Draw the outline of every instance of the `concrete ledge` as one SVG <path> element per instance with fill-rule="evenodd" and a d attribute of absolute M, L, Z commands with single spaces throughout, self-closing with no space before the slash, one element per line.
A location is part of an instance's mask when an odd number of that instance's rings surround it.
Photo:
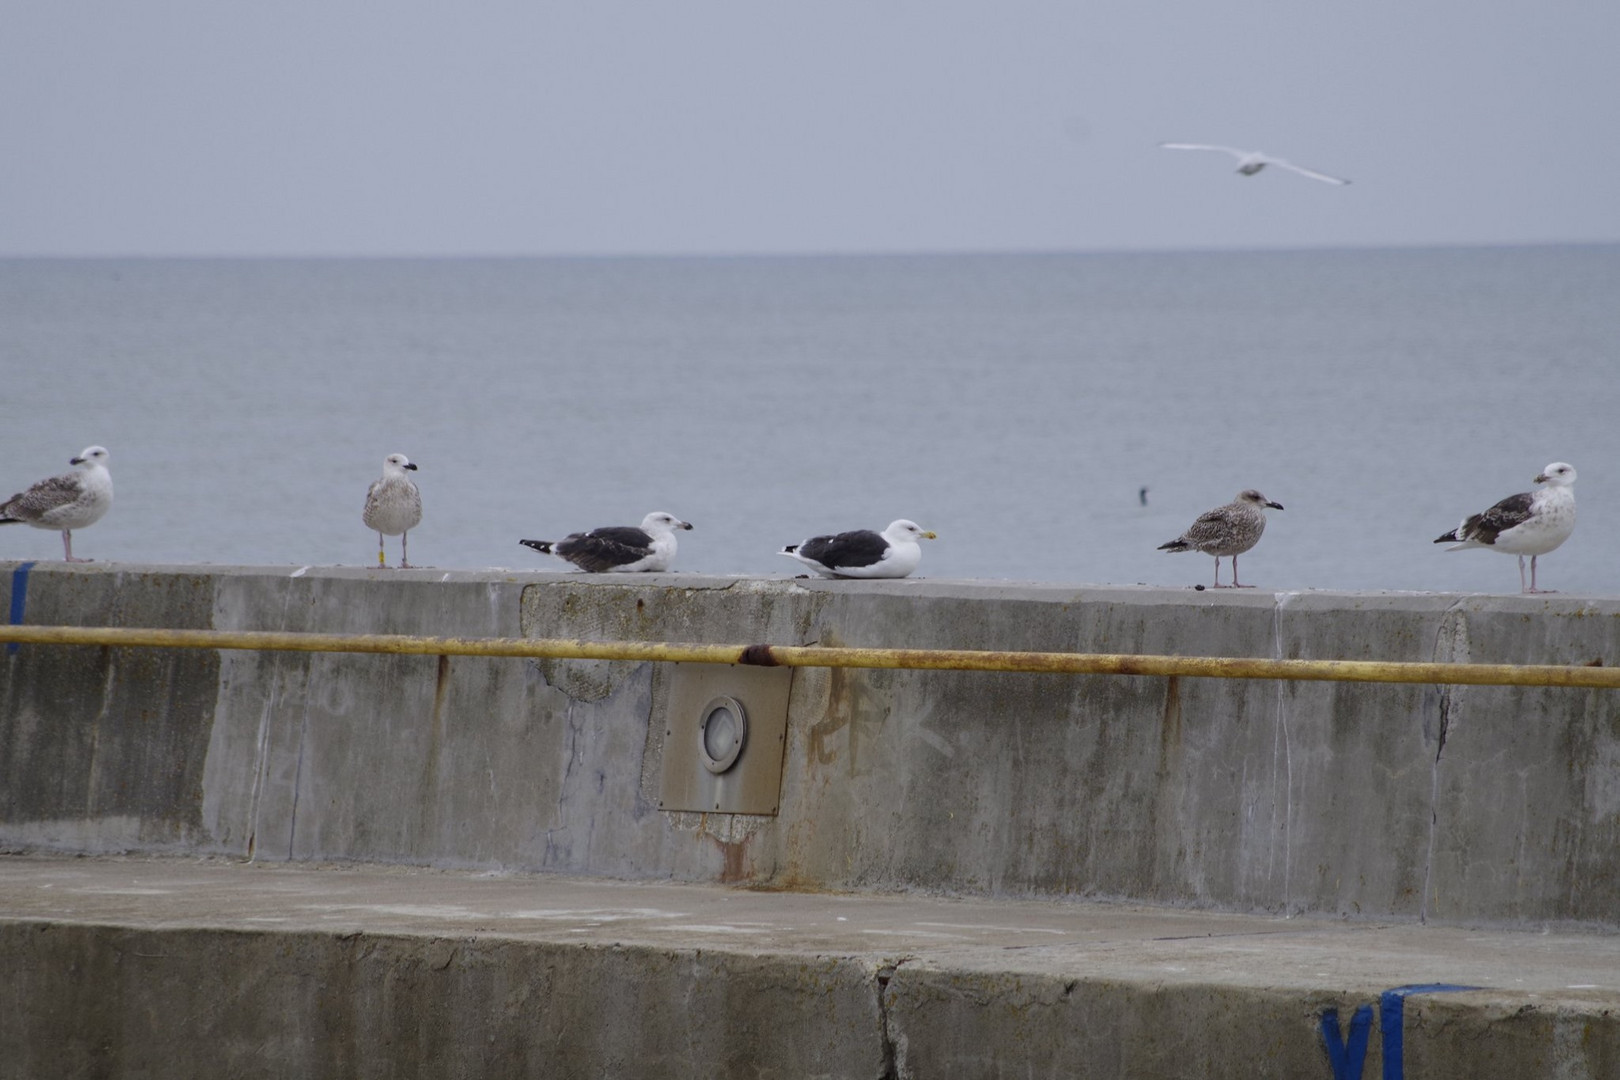
<path fill-rule="evenodd" d="M 26 646 L 0 657 L 0 844 L 13 849 L 167 852 L 296 861 L 343 860 L 846 890 L 908 890 L 1007 898 L 1117 898 L 1188 907 L 1389 919 L 1620 927 L 1620 734 L 1613 692 L 809 669 L 793 672 L 778 815 L 678 814 L 657 809 L 670 676 L 667 665 L 417 657 L 226 653 Z M 0 575 L 28 623 L 1016 649 L 1514 663 L 1620 663 L 1620 601 L 1615 598 L 1234 592 L 929 581 L 875 582 L 526 573 L 40 564 Z"/>
<path fill-rule="evenodd" d="M 1090 904 L 783 893 L 428 870 L 288 867 L 191 860 L 0 857 L 0 1057 L 15 1076 L 463 1076 L 780 1077 L 1079 1076 L 1289 1078 L 1380 1075 L 1394 1018 L 1406 1075 L 1441 1080 L 1507 1077 L 1612 1078 L 1620 1068 L 1620 936 L 1497 932 L 1168 911 Z M 1331 1012 L 1355 1049 L 1353 1014 L 1370 1005 L 1363 1071 L 1335 1069 L 1322 1024 Z M 1463 992 L 1390 992 L 1435 983 L 1477 987 Z"/>

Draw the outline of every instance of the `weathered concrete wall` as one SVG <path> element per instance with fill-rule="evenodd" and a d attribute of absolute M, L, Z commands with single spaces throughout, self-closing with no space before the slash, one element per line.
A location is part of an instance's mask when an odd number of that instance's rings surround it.
<path fill-rule="evenodd" d="M 601 1076 L 655 1080 L 826 1077 L 1184 1077 L 1287 1080 L 1334 1075 L 1319 1041 L 1318 1017 L 1337 997 L 1241 988 L 1113 982 L 950 964 L 877 969 L 865 958 L 811 958 L 710 949 L 594 948 L 540 942 L 198 929 L 138 930 L 115 926 L 0 921 L 0 957 L 12 973 L 1 990 L 0 1047 L 7 1051 L 4 1075 L 20 1077 L 274 1077 L 435 1078 Z M 1413 1000 L 1405 1076 L 1444 1077 L 1612 1077 L 1616 1032 L 1612 1016 L 1434 998 Z M 1363 1077 L 1381 1075 L 1381 1054 L 1374 1040 Z"/>
<path fill-rule="evenodd" d="M 217 930 L 147 931 L 105 926 L 0 921 L 0 954 L 12 975 L 0 995 L 9 1005 L 0 1033 L 8 1058 L 0 1072 L 15 1077 L 153 1076 L 206 1078 L 271 1076 L 460 1078 L 494 1076 L 541 1080 L 568 1075 L 663 1078 L 794 1077 L 811 1061 L 821 1076 L 882 1076 L 882 1015 L 867 966 L 856 960 L 760 957 L 728 951 L 585 948 L 565 944 Z"/>
<path fill-rule="evenodd" d="M 794 673 L 778 816 L 667 813 L 657 809 L 670 667 L 593 662 L 24 647 L 0 661 L 0 845 L 82 851 L 182 851 L 276 860 L 360 860 L 833 889 L 912 889 L 1008 897 L 1102 896 L 1243 910 L 1524 923 L 1571 921 L 1620 926 L 1620 694 L 1592 691 L 803 669 Z M 1550 663 L 1620 663 L 1620 600 L 1391 594 L 1285 594 L 912 581 L 867 583 L 653 576 L 624 579 L 555 574 L 39 565 L 26 575 L 26 623 L 1054 650 L 1325 658 Z M 21 583 L 0 566 L 0 589 Z"/>
<path fill-rule="evenodd" d="M 901 1080 L 947 1077 L 1310 1080 L 1407 1076 L 1429 1080 L 1612 1080 L 1620 1071 L 1620 935 L 1509 931 L 1182 911 L 1148 906 L 790 892 L 543 875 L 144 857 L 0 857 L 0 861 L 0 1076 L 8 1077 L 468 1077 L 826 1077 Z"/>

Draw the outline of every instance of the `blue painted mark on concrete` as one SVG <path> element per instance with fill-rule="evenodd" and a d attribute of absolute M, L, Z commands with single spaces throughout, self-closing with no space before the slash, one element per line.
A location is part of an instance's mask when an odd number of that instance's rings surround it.
<path fill-rule="evenodd" d="M 1382 1039 L 1382 1080 L 1404 1080 L 1404 1001 L 1409 995 L 1476 990 L 1480 987 L 1444 983 L 1410 984 L 1390 989 L 1380 996 L 1380 1023 Z M 1321 1017 L 1321 1029 L 1325 1047 L 1333 1072 L 1333 1080 L 1362 1080 L 1372 1017 L 1372 1005 L 1361 1005 L 1351 1019 L 1348 1042 L 1340 1033 L 1337 1009 L 1325 1009 Z"/>
<path fill-rule="evenodd" d="M 1434 983 L 1412 985 L 1394 988 L 1383 993 L 1380 1000 L 1380 1019 L 1383 1054 L 1383 1080 L 1404 1080 L 1404 1001 L 1409 994 L 1451 992 L 1473 990 L 1478 987 L 1451 984 Z"/>
<path fill-rule="evenodd" d="M 36 562 L 29 561 L 20 563 L 14 570 L 12 577 L 9 625 L 21 625 L 26 611 L 27 582 L 29 574 Z M 7 654 L 15 654 L 19 648 L 19 644 L 14 642 L 7 645 Z"/>
<path fill-rule="evenodd" d="M 1363 1005 L 1357 1009 L 1350 1022 L 1348 1043 L 1341 1035 L 1337 1009 L 1324 1010 L 1321 1019 L 1321 1029 L 1335 1080 L 1360 1080 L 1363 1073 L 1373 1015 L 1371 1005 Z"/>

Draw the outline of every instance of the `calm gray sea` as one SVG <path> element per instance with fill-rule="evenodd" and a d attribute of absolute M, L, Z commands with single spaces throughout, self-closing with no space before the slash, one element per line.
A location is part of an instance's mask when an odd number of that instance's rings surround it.
<path fill-rule="evenodd" d="M 1240 571 L 1259 587 L 1518 591 L 1514 559 L 1486 551 L 1445 554 L 1431 539 L 1565 459 L 1579 468 L 1580 525 L 1565 547 L 1542 560 L 1542 585 L 1578 593 L 1620 592 L 1620 246 L 1493 249 L 1098 255 L 432 261 L 0 261 L 1 497 L 55 470 L 92 442 L 110 448 L 118 502 L 105 520 L 75 537 L 75 553 L 110 561 L 371 565 L 376 541 L 359 521 L 363 493 L 390 451 L 417 460 L 427 517 L 410 539 L 414 562 L 448 568 L 561 568 L 516 543 L 668 510 L 693 522 L 675 566 L 693 572 L 790 575 L 798 566 L 773 552 L 809 534 L 911 518 L 938 532 L 918 572 L 927 577 L 1188 585 L 1210 579 L 1211 558 L 1155 551 L 1201 512 L 1252 486 L 1285 505 Z M 57 535 L 16 526 L 0 532 L 0 559 L 61 557 Z"/>

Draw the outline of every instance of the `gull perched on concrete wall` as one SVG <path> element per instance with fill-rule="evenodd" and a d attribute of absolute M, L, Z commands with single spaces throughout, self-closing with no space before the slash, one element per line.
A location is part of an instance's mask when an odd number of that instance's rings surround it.
<path fill-rule="evenodd" d="M 0 525 L 22 523 L 41 529 L 60 530 L 64 544 L 65 562 L 87 562 L 93 560 L 76 558 L 72 555 L 71 534 L 74 529 L 83 529 L 100 520 L 113 504 L 113 485 L 107 466 L 109 452 L 101 446 L 89 446 L 69 462 L 76 470 L 39 481 L 0 505 Z"/>
<path fill-rule="evenodd" d="M 667 570 L 677 551 L 676 530 L 691 530 L 693 525 L 665 512 L 652 512 L 644 518 L 640 527 L 622 526 L 604 527 L 581 533 L 571 533 L 559 541 L 520 539 L 520 544 L 542 553 L 555 555 L 572 563 L 587 572 L 661 572 Z"/>
<path fill-rule="evenodd" d="M 362 516 L 364 524 L 379 534 L 379 566 L 386 567 L 384 535 L 400 535 L 402 547 L 399 568 L 411 568 L 408 559 L 408 531 L 418 525 L 422 517 L 422 505 L 419 490 L 406 472 L 419 469 L 404 454 L 394 453 L 385 458 L 382 476 L 369 487 Z"/>
<path fill-rule="evenodd" d="M 1233 502 L 1204 513 L 1178 538 L 1162 545 L 1158 549 L 1174 552 L 1199 551 L 1215 557 L 1214 587 L 1219 589 L 1219 565 L 1221 557 L 1230 557 L 1232 564 L 1232 588 L 1244 587 L 1237 581 L 1237 556 L 1252 549 L 1262 536 L 1266 525 L 1265 508 L 1283 509 L 1282 505 L 1268 499 L 1257 490 L 1247 489 L 1239 494 Z"/>
<path fill-rule="evenodd" d="M 784 547 L 779 554 L 794 558 L 825 578 L 904 578 L 915 570 L 921 559 L 920 539 L 936 539 L 936 533 L 924 530 L 912 521 L 901 519 L 893 522 L 881 533 L 869 530 L 858 530 L 812 537 L 800 543 Z"/>
<path fill-rule="evenodd" d="M 1572 533 L 1576 520 L 1576 508 L 1573 487 L 1577 471 L 1568 463 L 1554 462 L 1534 479 L 1545 486 L 1535 491 L 1516 494 L 1502 500 L 1483 512 L 1469 516 L 1456 528 L 1437 538 L 1433 543 L 1453 543 L 1448 552 L 1482 547 L 1518 556 L 1522 592 L 1532 594 L 1554 590 L 1538 590 L 1536 583 L 1536 558 L 1560 546 Z M 1530 556 L 1529 582 L 1526 586 L 1524 558 Z"/>
<path fill-rule="evenodd" d="M 1199 150 L 1223 152 L 1236 158 L 1238 162 L 1236 172 L 1246 176 L 1255 175 L 1269 165 L 1288 170 L 1316 180 L 1335 185 L 1349 185 L 1349 180 L 1303 168 L 1285 160 L 1254 151 L 1218 145 L 1165 142 L 1159 144 L 1161 148 L 1180 150 Z"/>

